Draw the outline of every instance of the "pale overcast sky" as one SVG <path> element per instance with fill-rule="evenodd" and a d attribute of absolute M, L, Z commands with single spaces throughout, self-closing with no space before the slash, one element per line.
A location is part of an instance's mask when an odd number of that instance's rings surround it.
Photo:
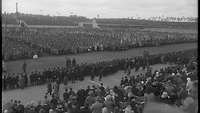
<path fill-rule="evenodd" d="M 134 17 L 137 15 L 141 17 L 162 16 L 160 15 L 168 16 L 172 16 L 176 17 L 180 16 L 193 17 L 197 17 L 198 10 L 197 9 L 197 1 L 199 0 L 2 0 L 2 11 L 11 12 L 15 12 L 16 2 L 18 2 L 18 8 L 19 12 L 23 13 L 36 14 L 43 14 L 48 15 L 46 14 L 55 15 L 63 15 L 68 16 L 72 11 L 74 15 L 75 14 L 92 18 L 97 16 L 98 13 L 102 18 L 119 18 Z"/>

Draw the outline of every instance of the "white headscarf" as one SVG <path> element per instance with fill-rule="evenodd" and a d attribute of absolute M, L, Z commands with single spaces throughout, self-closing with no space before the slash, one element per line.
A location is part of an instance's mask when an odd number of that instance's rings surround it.
<path fill-rule="evenodd" d="M 109 113 L 108 109 L 109 108 L 105 107 L 102 109 L 102 113 Z"/>
<path fill-rule="evenodd" d="M 163 98 L 164 98 L 168 97 L 168 93 L 164 91 L 161 96 Z"/>
<path fill-rule="evenodd" d="M 49 113 L 54 113 L 53 109 L 51 109 L 50 108 Z"/>
<path fill-rule="evenodd" d="M 5 111 L 4 109 L 4 113 L 8 113 L 8 112 L 7 108 Z"/>
<path fill-rule="evenodd" d="M 191 78 L 188 77 L 187 80 L 186 89 L 190 90 L 191 88 L 192 90 L 193 85 L 193 81 L 192 83 Z"/>
<path fill-rule="evenodd" d="M 111 101 L 112 100 L 112 96 L 111 95 L 107 95 L 105 98 L 105 101 Z"/>
<path fill-rule="evenodd" d="M 134 113 L 133 109 L 132 111 L 131 109 L 131 105 L 129 105 L 124 109 L 125 113 Z"/>
<path fill-rule="evenodd" d="M 190 79 L 188 76 L 187 81 L 191 81 L 191 77 Z"/>

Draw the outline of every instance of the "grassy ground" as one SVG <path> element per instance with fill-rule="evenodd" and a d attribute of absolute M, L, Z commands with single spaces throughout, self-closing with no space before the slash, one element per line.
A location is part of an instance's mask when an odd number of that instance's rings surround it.
<path fill-rule="evenodd" d="M 73 55 L 68 55 L 67 57 L 76 59 L 78 63 L 82 63 L 85 62 L 90 63 L 102 61 L 106 61 L 119 58 L 125 58 L 132 57 L 140 55 L 142 55 L 144 50 L 148 50 L 150 53 L 151 54 L 165 53 L 175 51 L 185 50 L 195 48 L 197 48 L 197 43 L 188 43 L 186 44 L 178 44 L 170 45 L 155 47 L 149 47 L 132 49 L 127 51 L 115 52 L 97 52 L 81 54 Z M 45 68 L 59 66 L 64 66 L 65 64 L 65 60 L 66 56 L 51 56 L 47 57 L 42 57 L 36 60 L 31 59 L 27 60 L 26 59 L 27 65 L 27 69 L 29 73 L 32 71 L 36 70 L 41 71 Z M 22 67 L 24 60 L 19 60 L 15 61 L 10 61 L 5 63 L 8 73 L 18 73 L 22 72 Z"/>
<path fill-rule="evenodd" d="M 169 28 L 145 28 L 142 30 L 147 31 L 152 31 L 165 32 L 178 33 L 197 33 L 197 29 L 183 29 L 179 28 L 181 29 Z"/>

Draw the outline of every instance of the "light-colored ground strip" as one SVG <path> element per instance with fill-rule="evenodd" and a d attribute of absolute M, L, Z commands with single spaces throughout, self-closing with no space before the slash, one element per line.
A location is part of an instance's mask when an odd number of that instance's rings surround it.
<path fill-rule="evenodd" d="M 67 55 L 68 58 L 74 58 L 76 59 L 78 63 L 92 63 L 102 61 L 108 61 L 113 59 L 128 58 L 136 56 L 141 55 L 143 54 L 144 50 L 148 50 L 150 54 L 154 54 L 171 52 L 175 51 L 186 50 L 190 49 L 197 48 L 197 43 L 187 43 L 183 44 L 176 44 L 163 46 L 155 47 L 148 47 L 131 49 L 127 51 L 113 52 L 97 52 L 81 54 L 71 55 Z M 59 66 L 65 66 L 66 56 L 51 56 L 47 57 L 42 57 L 36 60 L 31 59 L 27 60 L 26 59 L 27 64 L 27 68 L 28 72 L 35 71 L 33 70 L 37 70 L 39 71 L 44 69 L 45 68 Z M 7 70 L 10 73 L 17 73 L 22 72 L 22 67 L 24 60 L 18 60 L 16 61 L 10 61 L 5 63 Z"/>
<path fill-rule="evenodd" d="M 10 99 L 12 99 L 21 100 L 25 105 L 28 102 L 32 101 L 30 100 L 38 101 L 43 99 L 47 89 L 47 85 L 41 85 L 39 86 L 30 87 L 23 89 L 19 89 L 7 91 L 3 91 L 2 94 L 2 102 L 4 103 L 10 101 Z M 122 71 L 120 71 L 116 73 L 102 78 L 102 81 L 106 87 L 109 86 L 109 87 L 113 87 L 115 85 L 119 85 L 120 83 L 121 78 L 124 74 L 124 72 Z M 72 84 L 71 81 L 67 87 L 70 88 L 70 87 L 77 91 L 79 89 L 83 88 L 87 88 L 88 85 L 94 85 L 98 83 L 99 83 L 97 79 L 99 78 L 96 78 L 95 80 L 96 82 L 90 80 L 90 77 L 85 77 L 84 81 L 76 81 L 76 83 Z M 152 66 L 154 71 L 162 67 L 167 67 L 168 65 L 158 64 L 160 65 L 156 65 Z M 62 84 L 61 83 L 60 90 L 60 94 L 61 100 L 65 89 L 65 86 Z M 134 72 L 136 71 L 132 70 L 131 75 L 135 75 L 139 73 L 144 73 L 144 71 L 143 70 L 139 70 L 139 72 Z"/>

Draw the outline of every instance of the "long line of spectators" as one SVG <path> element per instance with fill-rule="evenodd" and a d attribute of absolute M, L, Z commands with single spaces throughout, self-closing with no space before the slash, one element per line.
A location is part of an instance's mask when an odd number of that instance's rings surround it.
<path fill-rule="evenodd" d="M 171 58 L 173 59 L 171 63 L 175 63 L 177 65 L 166 67 L 168 68 L 162 68 L 159 70 L 152 71 L 151 67 L 148 66 L 145 74 L 134 75 L 131 73 L 126 73 L 128 74 L 121 79 L 121 84 L 117 85 L 112 88 L 104 87 L 104 84 L 90 86 L 86 89 L 81 89 L 75 92 L 72 88 L 66 89 L 63 95 L 63 99 L 61 100 L 57 93 L 59 92 L 59 81 L 55 81 L 54 90 L 50 93 L 50 98 L 48 95 L 49 89 L 46 95 L 45 93 L 44 99 L 37 103 L 33 101 L 27 104 L 28 105 L 23 104 L 19 101 L 12 101 L 3 106 L 4 113 L 147 113 L 151 112 L 154 108 L 149 108 L 149 105 L 156 105 L 152 102 L 159 102 L 159 105 L 163 103 L 170 112 L 172 108 L 176 107 L 176 111 L 170 113 L 198 113 L 198 91 L 197 86 L 198 82 L 197 75 L 197 62 L 193 56 L 195 55 L 194 52 L 188 51 L 173 53 Z M 176 53 L 179 57 L 173 57 Z M 183 61 L 185 57 L 189 61 Z M 168 62 L 171 60 L 162 60 Z M 158 58 L 154 61 L 159 61 Z M 159 56 L 155 55 L 153 56 L 158 57 Z M 178 58 L 178 61 L 174 60 Z M 51 82 L 48 83 L 51 84 Z"/>
<path fill-rule="evenodd" d="M 40 58 L 40 56 L 51 55 L 61 55 L 81 53 L 87 52 L 98 51 L 113 51 L 126 50 L 131 48 L 157 46 L 161 45 L 178 43 L 195 42 L 197 41 L 197 34 L 190 33 L 167 33 L 159 32 L 141 31 L 129 30 L 129 31 L 121 29 L 117 30 L 112 30 L 112 31 L 104 29 L 103 30 L 91 29 L 35 29 L 31 30 L 13 29 L 9 28 L 6 34 L 6 38 L 2 40 L 5 45 L 3 48 L 3 56 L 4 60 L 12 60 L 28 58 L 32 58 L 36 53 Z M 5 35 L 2 36 L 5 37 Z"/>
<path fill-rule="evenodd" d="M 145 69 L 147 65 L 152 65 L 156 64 L 169 62 L 170 63 L 176 62 L 177 63 L 185 63 L 189 62 L 189 57 L 192 56 L 196 56 L 197 53 L 195 49 L 193 50 L 176 52 L 164 54 L 150 55 L 150 57 L 146 57 L 141 56 L 133 58 L 127 59 L 116 59 L 111 61 L 107 61 L 99 62 L 91 64 L 77 64 L 75 59 L 69 60 L 71 59 L 66 59 L 66 66 L 64 67 L 57 67 L 44 69 L 43 72 L 37 71 L 36 71 L 29 73 L 26 72 L 26 66 L 23 66 L 24 73 L 4 73 L 2 77 L 3 83 L 3 90 L 19 88 L 23 88 L 29 86 L 39 85 L 47 83 L 50 79 L 50 81 L 55 81 L 58 79 L 59 83 L 63 83 L 64 82 L 66 84 L 70 81 L 74 82 L 80 80 L 84 80 L 85 75 L 86 76 L 91 76 L 91 80 L 93 80 L 95 76 L 99 76 L 99 81 L 103 77 L 121 70 L 127 69 L 129 67 L 130 69 L 135 68 L 137 72 L 141 66 L 144 70 Z M 143 55 L 148 56 L 148 54 Z"/>
<path fill-rule="evenodd" d="M 139 26 L 143 28 L 147 27 L 162 28 L 176 28 L 174 29 L 178 28 L 191 29 L 195 29 L 197 27 L 197 23 L 195 22 L 175 22 L 159 21 L 145 20 L 129 19 L 96 19 L 97 23 L 101 26 L 104 25 L 108 25 L 106 26 L 110 25 L 113 26 L 118 25 L 127 26 L 125 27 L 130 26 Z"/>

